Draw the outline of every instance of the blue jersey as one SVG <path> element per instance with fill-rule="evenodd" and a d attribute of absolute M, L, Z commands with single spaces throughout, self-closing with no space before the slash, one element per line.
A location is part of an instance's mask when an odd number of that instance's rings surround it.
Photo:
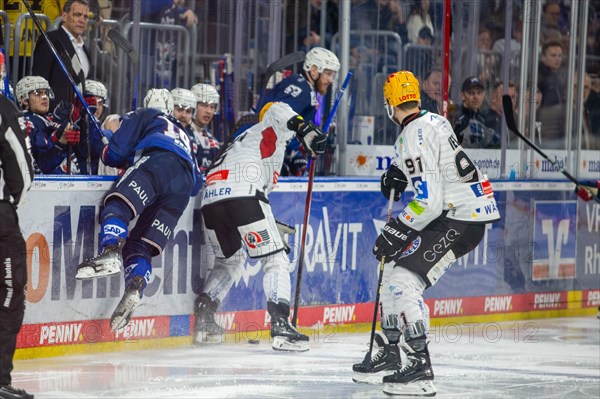
<path fill-rule="evenodd" d="M 27 110 L 24 115 L 31 144 L 31 151 L 35 162 L 35 166 L 38 171 L 44 174 L 67 174 L 67 145 L 59 142 L 56 133 L 61 124 L 53 121 L 51 114 L 43 116 Z M 79 174 L 79 163 L 74 153 L 72 153 L 71 173 L 75 174 Z"/>
<path fill-rule="evenodd" d="M 286 78 L 277 84 L 273 89 L 266 93 L 265 98 L 260 100 L 259 112 L 263 105 L 269 102 L 283 102 L 287 104 L 298 114 L 304 118 L 307 122 L 313 122 L 318 106 L 317 96 L 315 90 L 302 74 L 295 74 Z"/>
<path fill-rule="evenodd" d="M 144 108 L 136 111 L 130 112 L 122 117 L 120 125 L 113 135 L 103 154 L 103 160 L 106 165 L 121 168 L 127 168 L 133 165 L 146 149 L 156 148 L 175 153 L 190 166 L 195 186 L 202 184 L 202 177 L 197 166 L 189 136 L 176 120 L 155 109 L 149 108 Z"/>

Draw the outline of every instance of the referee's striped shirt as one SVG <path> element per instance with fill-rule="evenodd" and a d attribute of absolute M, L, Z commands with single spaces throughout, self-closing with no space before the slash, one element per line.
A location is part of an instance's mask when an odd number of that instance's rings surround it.
<path fill-rule="evenodd" d="M 33 173 L 32 160 L 28 144 L 28 140 L 23 118 L 21 114 L 14 103 L 0 93 L 0 201 L 8 201 L 17 206 L 23 203 L 26 191 L 30 188 L 33 178 Z"/>

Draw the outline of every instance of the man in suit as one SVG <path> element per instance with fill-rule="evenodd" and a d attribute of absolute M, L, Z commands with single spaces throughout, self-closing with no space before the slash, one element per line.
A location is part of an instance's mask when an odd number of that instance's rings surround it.
<path fill-rule="evenodd" d="M 89 13 L 89 6 L 87 0 L 68 0 L 63 7 L 61 26 L 57 30 L 46 33 L 48 36 L 76 83 L 80 86 L 85 79 L 90 76 L 92 68 L 90 54 L 84 44 L 82 36 L 88 27 Z M 57 104 L 64 100 L 72 102 L 74 98 L 74 91 L 44 38 L 40 35 L 35 48 L 32 75 L 42 76 L 49 82 L 55 97 L 51 104 L 51 110 Z"/>

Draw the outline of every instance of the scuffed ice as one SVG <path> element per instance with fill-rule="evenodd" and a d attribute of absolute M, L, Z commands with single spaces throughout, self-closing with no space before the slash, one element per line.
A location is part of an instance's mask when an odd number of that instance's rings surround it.
<path fill-rule="evenodd" d="M 352 382 L 351 364 L 361 361 L 367 348 L 369 332 L 357 334 L 338 334 L 324 342 L 311 342 L 311 351 L 303 353 L 284 353 L 272 351 L 266 340 L 255 346 L 243 343 L 197 348 L 192 346 L 166 350 L 145 350 L 70 356 L 58 358 L 17 361 L 12 384 L 35 394 L 36 398 L 268 398 L 382 398 L 381 387 L 357 385 Z M 430 349 L 436 378 L 435 383 L 439 398 L 600 398 L 600 320 L 593 317 L 579 318 L 547 319 L 432 328 Z"/>

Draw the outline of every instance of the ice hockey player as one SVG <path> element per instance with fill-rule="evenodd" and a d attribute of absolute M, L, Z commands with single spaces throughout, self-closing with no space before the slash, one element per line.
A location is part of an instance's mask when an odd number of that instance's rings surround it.
<path fill-rule="evenodd" d="M 80 174 L 78 158 L 70 149 L 80 143 L 80 133 L 78 128 L 72 123 L 71 118 L 73 108 L 71 104 L 62 103 L 57 106 L 54 113 L 49 113 L 50 101 L 53 97 L 53 93 L 47 80 L 39 76 L 27 76 L 18 81 L 15 89 L 19 106 L 23 109 L 32 148 L 32 154 L 38 171 L 45 174 Z M 66 160 L 70 154 L 70 160 Z"/>
<path fill-rule="evenodd" d="M 389 199 L 391 188 L 395 189 L 394 200 L 399 200 L 400 195 L 409 183 L 416 196 L 398 215 L 385 225 L 372 250 L 379 261 L 385 256 L 386 265 L 382 290 L 382 307 L 381 323 L 383 334 L 378 339 L 379 347 L 371 359 L 367 358 L 353 367 L 355 382 L 384 382 L 383 392 L 390 395 L 434 396 L 436 392 L 433 383 L 434 376 L 428 349 L 429 310 L 423 299 L 424 290 L 434 285 L 455 260 L 473 250 L 484 237 L 485 224 L 500 220 L 500 216 L 490 183 L 479 171 L 460 146 L 449 122 L 442 116 L 420 110 L 420 91 L 418 81 L 410 71 L 400 71 L 389 75 L 384 85 L 383 92 L 388 115 L 392 121 L 401 126 L 402 130 L 395 143 L 395 156 L 390 167 L 381 177 L 381 188 L 384 195 Z M 405 352 L 407 360 L 402 364 L 400 350 Z"/>
<path fill-rule="evenodd" d="M 103 153 L 103 162 L 110 166 L 128 169 L 104 199 L 104 207 L 100 213 L 101 229 L 100 254 L 78 265 L 76 279 L 87 279 L 118 274 L 124 261 L 125 292 L 111 318 L 110 324 L 113 331 L 124 328 L 128 323 L 151 277 L 151 258 L 160 254 L 171 235 L 191 196 L 196 195 L 201 187 L 203 180 L 195 161 L 190 140 L 177 120 L 170 115 L 173 109 L 173 101 L 167 89 L 150 89 L 144 100 L 144 108 L 124 115 L 117 129 Z M 127 226 L 135 217 L 139 217 L 130 235 Z"/>
<path fill-rule="evenodd" d="M 301 73 L 291 75 L 280 82 L 262 98 L 258 101 L 257 110 L 269 102 L 285 102 L 306 121 L 314 122 L 318 106 L 317 93 L 323 96 L 331 85 L 340 67 L 339 60 L 333 52 L 321 47 L 313 47 L 306 55 Z M 308 163 L 308 153 L 301 148 L 298 140 L 292 139 L 288 145 L 285 154 L 283 167 L 281 172 L 282 176 L 300 176 L 304 174 Z"/>
<path fill-rule="evenodd" d="M 198 83 L 191 87 L 192 93 L 196 96 L 197 102 L 195 116 L 192 123 L 192 127 L 194 132 L 194 142 L 199 148 L 197 155 L 198 164 L 202 171 L 206 171 L 219 154 L 220 148 L 219 142 L 209 130 L 208 126 L 211 122 L 219 105 L 220 97 L 216 89 L 211 85 L 202 83 Z"/>
<path fill-rule="evenodd" d="M 84 90 L 83 94 L 85 99 L 96 119 L 99 124 L 103 123 L 106 116 L 107 116 L 108 98 L 108 92 L 105 85 L 98 81 L 89 79 L 85 81 Z"/>
<path fill-rule="evenodd" d="M 263 286 L 267 301 L 267 310 L 271 318 L 271 328 L 272 346 L 274 350 L 301 351 L 308 350 L 308 336 L 297 331 L 289 322 L 291 289 L 290 284 L 290 263 L 287 255 L 289 248 L 281 231 L 290 231 L 289 227 L 275 220 L 268 197 L 278 179 L 286 143 L 293 137 L 297 137 L 311 154 L 316 155 L 324 152 L 326 137 L 316 126 L 305 120 L 284 103 L 269 103 L 260 111 L 259 123 L 244 132 L 229 144 L 207 173 L 207 185 L 202 196 L 201 210 L 211 244 L 216 248 L 216 258 L 214 267 L 209 274 L 202 295 L 207 302 L 206 306 L 196 307 L 196 318 L 201 321 L 214 320 L 214 313 L 241 273 L 247 255 L 260 260 L 264 271 Z M 203 330 L 203 326 L 197 326 L 196 341 L 203 341 L 202 332 L 213 333 Z M 249 176 L 248 171 L 255 171 Z"/>
<path fill-rule="evenodd" d="M 184 129 L 191 135 L 192 131 L 191 125 L 196 107 L 196 96 L 190 90 L 181 88 L 176 88 L 170 91 L 173 99 L 174 106 L 173 113 L 173 117 L 178 120 Z"/>
<path fill-rule="evenodd" d="M 25 195 L 33 180 L 33 169 L 32 160 L 28 150 L 27 135 L 23 118 L 13 102 L 0 93 L 0 188 L 0 257 L 2 264 L 0 271 L 0 399 L 34 399 L 33 395 L 12 386 L 13 358 L 16 350 L 17 338 L 22 326 L 25 310 L 26 287 L 28 282 L 26 245 L 18 222 L 17 207 L 23 204 Z M 4 77 L 4 71 L 0 69 L 0 82 Z"/>

